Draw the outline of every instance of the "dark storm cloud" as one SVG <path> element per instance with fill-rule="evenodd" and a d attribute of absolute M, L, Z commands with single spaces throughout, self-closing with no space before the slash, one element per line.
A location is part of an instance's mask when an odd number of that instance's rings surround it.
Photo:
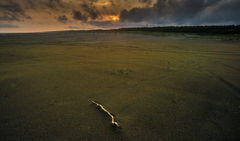
<path fill-rule="evenodd" d="M 66 23 L 68 21 L 68 17 L 67 19 L 66 15 L 63 15 L 58 17 L 58 21 L 62 23 Z"/>
<path fill-rule="evenodd" d="M 79 21 L 84 21 L 85 23 L 88 19 L 86 15 L 84 13 L 83 15 L 81 11 L 73 11 L 72 15 L 73 13 L 73 17 L 72 18 Z"/>
<path fill-rule="evenodd" d="M 112 0 L 108 1 L 111 3 L 111 6 L 115 6 L 114 1 Z"/>
<path fill-rule="evenodd" d="M 33 9 L 40 13 L 41 12 L 46 11 L 44 10 L 59 11 L 64 12 L 68 11 L 68 12 L 76 6 L 76 3 L 71 2 L 73 1 L 59 0 L 22 0 L 22 6 L 23 4 L 26 9 Z"/>
<path fill-rule="evenodd" d="M 20 19 L 13 15 L 3 15 L 5 16 L 0 16 L 0 21 L 22 21 Z"/>
<path fill-rule="evenodd" d="M 84 1 L 81 5 L 85 12 L 87 13 L 88 17 L 89 17 L 93 20 L 97 19 L 99 17 L 100 13 L 96 8 L 96 7 L 93 3 L 98 1 L 96 0 L 89 0 L 88 2 Z"/>
<path fill-rule="evenodd" d="M 25 7 L 28 9 L 36 9 L 36 7 L 35 3 L 31 0 L 27 0 L 26 3 Z"/>
<path fill-rule="evenodd" d="M 0 23 L 0 28 L 20 28 L 18 26 L 9 24 Z"/>
<path fill-rule="evenodd" d="M 49 0 L 45 2 L 45 5 L 50 8 L 55 8 L 59 7 L 63 8 L 64 6 L 62 2 L 62 0 Z"/>
<path fill-rule="evenodd" d="M 11 1 L 9 1 L 9 4 L 0 4 L 0 9 L 2 9 L 2 10 L 14 13 L 19 13 L 24 14 L 24 11 L 18 3 Z"/>
<path fill-rule="evenodd" d="M 22 8 L 20 4 L 11 0 L 7 1 L 7 3 L 4 3 L 4 4 L 0 2 L 0 11 L 2 14 L 2 16 L 0 16 L 0 20 L 5 21 L 20 21 L 21 18 L 28 19 L 32 19 L 31 17 L 25 14 L 25 10 Z"/>
<path fill-rule="evenodd" d="M 125 9 L 121 11 L 120 16 L 120 21 L 122 22 L 126 21 L 133 22 L 141 22 L 146 21 L 144 22 L 161 23 L 167 23 L 165 24 L 174 23 L 179 24 L 187 22 L 191 19 L 197 18 L 202 13 L 208 8 L 212 8 L 217 5 L 219 10 L 213 10 L 211 13 L 207 13 L 210 14 L 209 18 L 213 16 L 210 15 L 216 15 L 215 13 L 218 11 L 218 13 L 225 13 L 227 16 L 224 18 L 219 15 L 220 16 L 216 22 L 219 22 L 228 18 L 230 21 L 231 19 L 236 21 L 238 19 L 236 13 L 239 13 L 240 6 L 239 2 L 240 2 L 239 0 L 232 0 L 228 1 L 221 5 L 220 2 L 223 0 L 157 0 L 157 2 L 150 8 L 133 8 L 129 10 Z M 143 1 L 145 0 L 140 0 Z"/>
<path fill-rule="evenodd" d="M 0 16 L 0 21 L 23 21 L 25 20 L 21 19 L 21 16 L 13 14 L 14 15 L 10 14 L 5 14 L 4 16 Z M 32 18 L 30 16 L 24 15 L 24 19 L 30 19 L 31 21 Z"/>
<path fill-rule="evenodd" d="M 152 0 L 139 0 L 140 3 L 151 4 L 152 4 Z"/>
<path fill-rule="evenodd" d="M 219 21 L 224 22 L 231 24 L 231 23 L 240 24 L 240 20 L 239 16 L 240 10 L 240 0 L 230 0 L 232 1 L 228 2 L 222 4 L 218 7 L 214 9 L 211 13 L 212 14 L 204 15 L 200 15 L 200 22 L 203 23 L 210 23 L 215 24 Z"/>
<path fill-rule="evenodd" d="M 89 9 L 85 12 L 89 12 L 88 13 L 92 20 L 93 20 L 97 19 L 100 13 L 99 14 L 98 10 L 93 9 Z"/>
<path fill-rule="evenodd" d="M 149 8 L 132 8 L 132 9 L 128 11 L 125 9 L 121 11 L 120 16 L 120 18 L 119 16 L 121 22 L 127 21 L 132 22 L 137 22 L 148 21 L 152 19 L 148 17 L 153 16 L 152 14 L 153 14 L 152 10 Z"/>
<path fill-rule="evenodd" d="M 84 2 L 85 3 L 83 3 L 80 5 L 84 8 L 89 8 L 88 4 Z"/>
<path fill-rule="evenodd" d="M 118 0 L 113 1 L 115 0 L 109 0 L 109 1 L 111 4 L 111 6 L 119 6 L 117 7 L 121 6 L 121 2 L 122 1 Z"/>
<path fill-rule="evenodd" d="M 209 3 L 208 1 L 198 0 L 180 0 L 182 1 L 174 0 L 158 0 L 154 5 L 152 8 L 133 8 L 129 11 L 125 10 L 122 11 L 120 17 L 121 21 L 126 21 L 136 22 L 147 21 L 156 20 L 160 18 L 175 20 L 180 19 L 178 20 L 185 19 L 191 17 L 192 17 L 205 8 L 221 0 L 214 0 Z"/>

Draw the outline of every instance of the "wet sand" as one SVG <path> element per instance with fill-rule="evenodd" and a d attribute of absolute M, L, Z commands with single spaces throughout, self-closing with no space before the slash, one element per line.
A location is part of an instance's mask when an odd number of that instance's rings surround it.
<path fill-rule="evenodd" d="M 107 34 L 62 33 L 23 34 L 0 34 L 0 41 L 0 140 L 122 140 L 130 141 L 139 140 L 240 140 L 240 64 L 240 41 L 231 41 L 209 40 L 177 38 L 124 34 Z M 93 100 L 101 104 L 111 113 L 115 116 L 115 120 L 122 128 L 118 130 L 111 125 L 111 117 L 92 103 Z"/>

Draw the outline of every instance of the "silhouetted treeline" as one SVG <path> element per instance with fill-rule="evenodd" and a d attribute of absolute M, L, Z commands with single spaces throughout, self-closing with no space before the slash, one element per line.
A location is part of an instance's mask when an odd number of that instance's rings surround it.
<path fill-rule="evenodd" d="M 240 32 L 240 25 L 230 25 L 220 26 L 213 25 L 209 26 L 173 26 L 155 27 L 146 27 L 128 28 L 111 29 L 108 31 L 139 31 L 156 32 L 171 32 L 188 33 L 202 33 L 221 34 L 239 34 Z"/>

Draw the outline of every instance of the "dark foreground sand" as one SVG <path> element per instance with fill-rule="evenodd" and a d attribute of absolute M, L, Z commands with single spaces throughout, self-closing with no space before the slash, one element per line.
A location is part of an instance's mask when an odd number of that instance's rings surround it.
<path fill-rule="evenodd" d="M 40 34 L 0 34 L 0 140 L 102 140 L 106 141 L 121 140 L 203 140 L 240 140 L 240 43 L 236 41 L 197 40 L 191 39 L 120 34 L 46 33 Z M 111 117 L 91 103 L 92 99 L 98 102 L 116 116 L 116 121 L 121 125 L 122 129 L 116 129 L 111 126 Z"/>

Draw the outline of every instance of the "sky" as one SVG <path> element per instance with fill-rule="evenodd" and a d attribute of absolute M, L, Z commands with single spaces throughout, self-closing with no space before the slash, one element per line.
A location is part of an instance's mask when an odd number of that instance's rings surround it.
<path fill-rule="evenodd" d="M 71 30 L 107 29 L 112 28 L 138 27 L 169 26 L 185 26 L 208 25 L 240 25 L 240 0 L 0 0 L 0 33 L 25 32 L 39 32 L 48 31 Z"/>

